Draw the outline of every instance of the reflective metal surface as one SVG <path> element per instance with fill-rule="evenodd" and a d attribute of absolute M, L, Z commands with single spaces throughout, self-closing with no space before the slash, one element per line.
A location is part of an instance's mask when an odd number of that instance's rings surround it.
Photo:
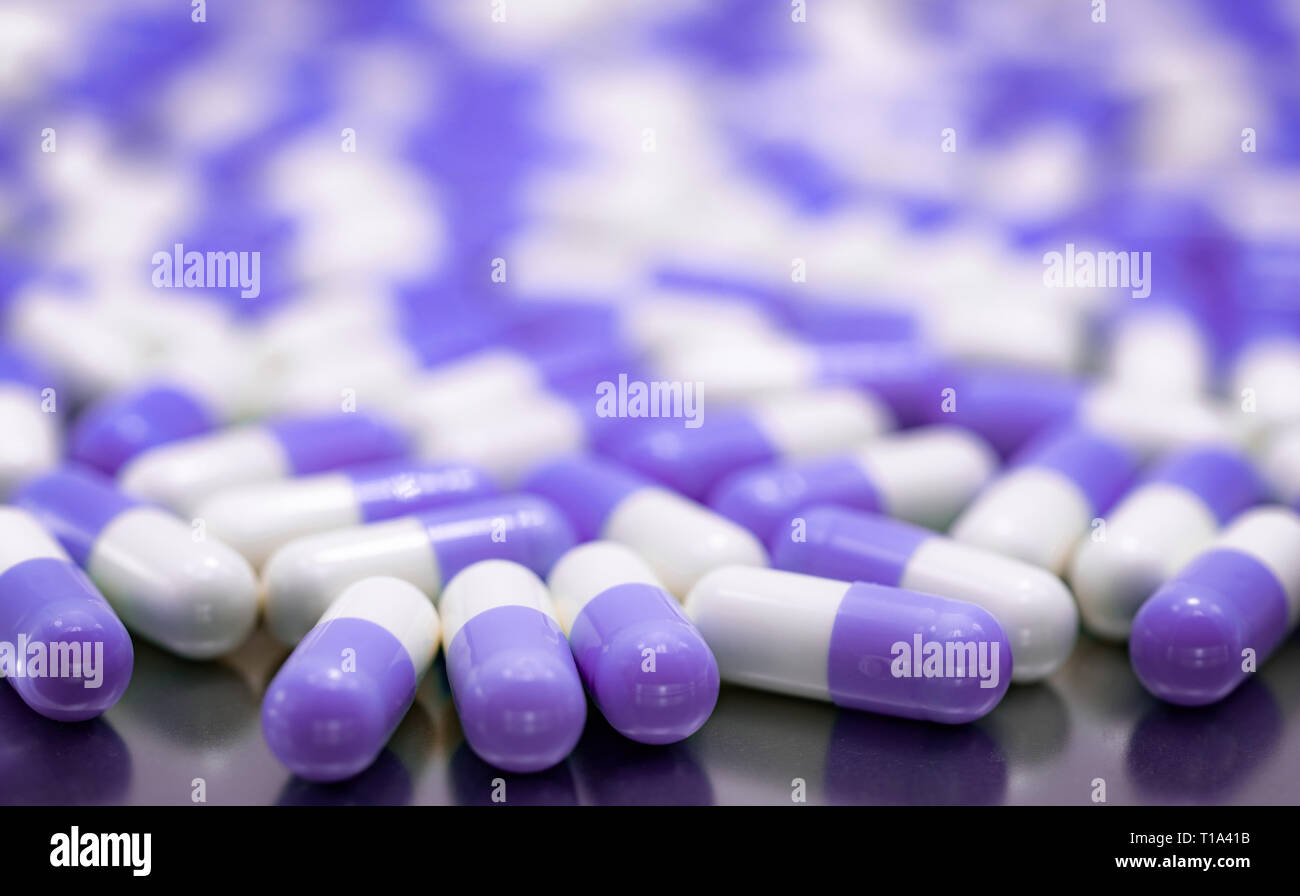
<path fill-rule="evenodd" d="M 696 736 L 668 748 L 652 748 L 625 741 L 592 710 L 583 739 L 567 762 L 538 776 L 504 775 L 480 762 L 463 742 L 440 663 L 422 684 L 417 701 L 377 762 L 361 776 L 337 785 L 317 785 L 294 778 L 273 759 L 261 737 L 258 714 L 261 694 L 287 652 L 261 631 L 244 649 L 218 663 L 191 664 L 137 641 L 135 677 L 123 700 L 100 720 L 73 726 L 50 722 L 29 711 L 7 685 L 0 690 L 0 802 L 14 804 L 188 804 L 199 794 L 212 804 L 489 804 L 503 795 L 507 804 L 791 804 L 801 791 L 809 804 L 1090 804 L 1100 777 L 1109 803 L 1299 803 L 1300 784 L 1300 642 L 1293 638 L 1251 680 L 1218 706 L 1194 710 L 1164 706 L 1144 692 L 1133 676 L 1124 649 L 1083 639 L 1065 668 L 1041 686 L 1014 686 L 994 713 L 972 725 L 953 728 L 838 710 L 833 706 L 725 686 L 713 718 Z"/>

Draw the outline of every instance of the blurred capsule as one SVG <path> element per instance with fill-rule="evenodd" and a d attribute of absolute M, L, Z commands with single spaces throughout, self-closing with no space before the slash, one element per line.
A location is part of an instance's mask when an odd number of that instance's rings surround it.
<path fill-rule="evenodd" d="M 357 413 L 334 414 L 282 419 L 236 427 L 152 448 L 130 461 L 121 471 L 120 481 L 124 491 L 161 504 L 181 514 L 192 514 L 202 500 L 224 488 L 321 472 L 347 466 L 402 457 L 408 449 L 406 435 L 384 420 Z"/>
<path fill-rule="evenodd" d="M 271 555 L 263 570 L 267 628 L 283 643 L 295 645 L 346 586 L 371 575 L 391 575 L 411 582 L 432 598 L 464 567 L 484 558 L 512 559 L 542 575 L 547 573 L 557 558 L 574 543 L 574 534 L 567 520 L 552 503 L 531 495 L 509 495 L 439 509 L 396 520 L 339 529 L 292 540 Z"/>
<path fill-rule="evenodd" d="M 391 461 L 346 470 L 222 490 L 203 501 L 195 512 L 210 532 L 240 552 L 252 565 L 260 567 L 275 550 L 297 537 L 384 520 L 495 495 L 496 485 L 471 466 Z"/>
<path fill-rule="evenodd" d="M 992 482 L 957 519 L 949 532 L 955 539 L 1034 564 L 1057 573 L 1062 572 L 1080 535 L 1087 531 L 1093 519 L 1105 513 L 1126 488 L 1138 469 L 1137 457 L 1115 440 L 1078 429 L 1049 433 L 1029 445 L 1006 472 Z"/>
<path fill-rule="evenodd" d="M 126 495 L 98 474 L 69 467 L 52 472 L 26 483 L 14 497 L 14 503 L 32 513 L 53 533 L 74 561 L 84 568 L 125 623 L 132 630 L 179 655 L 193 659 L 210 659 L 231 651 L 248 637 L 256 622 L 258 612 L 256 578 L 246 560 L 213 537 L 198 537 L 187 522 Z"/>

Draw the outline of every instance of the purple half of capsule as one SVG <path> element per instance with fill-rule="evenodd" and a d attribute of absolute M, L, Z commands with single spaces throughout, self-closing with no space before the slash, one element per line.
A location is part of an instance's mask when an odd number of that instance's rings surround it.
<path fill-rule="evenodd" d="M 708 503 L 718 512 L 745 527 L 760 538 L 777 544 L 788 540 L 785 527 L 801 509 L 816 504 L 830 503 L 868 512 L 879 512 L 883 508 L 878 488 L 868 477 L 862 464 L 847 456 L 838 456 L 792 464 L 776 463 L 742 470 L 723 479 L 709 496 Z"/>
<path fill-rule="evenodd" d="M 892 342 L 916 344 L 921 337 L 921 328 L 916 316 L 909 312 L 884 306 L 875 307 L 840 301 L 791 299 L 780 306 L 781 317 L 808 339 L 819 342 L 861 342 Z"/>
<path fill-rule="evenodd" d="M 301 476 L 371 462 L 401 458 L 407 455 L 410 446 L 407 436 L 394 425 L 377 417 L 359 413 L 338 413 L 279 419 L 267 424 L 269 431 L 281 444 L 293 475 Z"/>
<path fill-rule="evenodd" d="M 1009 687 L 1012 665 L 1011 648 L 1003 630 L 990 613 L 970 603 L 859 581 L 847 588 L 833 623 L 828 660 L 828 681 L 832 702 L 842 707 L 956 725 L 983 717 L 995 707 Z"/>
<path fill-rule="evenodd" d="M 523 349 L 537 348 L 541 354 L 551 347 L 577 343 L 585 347 L 604 346 L 621 346 L 620 323 L 621 308 L 606 303 L 578 300 L 547 299 L 517 302 L 509 306 L 507 342 Z"/>
<path fill-rule="evenodd" d="M 832 385 L 846 385 L 864 389 L 884 400 L 902 426 L 913 426 L 926 421 L 929 408 L 941 402 L 935 383 L 944 380 L 948 365 L 932 346 L 916 340 L 835 342 L 817 345 L 818 377 L 821 382 Z"/>
<path fill-rule="evenodd" d="M 15 653 L 0 660 L 1 671 L 22 699 L 35 711 L 57 721 L 81 721 L 97 717 L 116 703 L 127 687 L 133 670 L 133 646 L 124 625 L 84 573 L 65 559 L 43 557 L 24 560 L 0 574 L 0 640 L 12 645 Z"/>
<path fill-rule="evenodd" d="M 1160 483 L 1181 487 L 1197 496 L 1222 524 L 1246 509 L 1267 500 L 1268 489 L 1261 477 L 1249 460 L 1237 451 L 1217 446 L 1206 446 L 1179 451 L 1161 462 L 1146 478 L 1145 484 Z"/>
<path fill-rule="evenodd" d="M 134 390 L 122 395 L 106 398 L 89 407 L 79 417 L 69 433 L 68 457 L 112 476 L 133 457 L 152 447 L 209 432 L 220 424 L 220 417 L 204 400 L 182 388 L 161 383 Z"/>
<path fill-rule="evenodd" d="M 1027 445 L 1012 461 L 1015 468 L 1031 467 L 1053 471 L 1073 482 L 1087 499 L 1094 514 L 1099 515 L 1108 511 L 1134 480 L 1140 468 L 1139 457 L 1117 441 L 1078 427 L 1069 426 L 1044 433 Z"/>
<path fill-rule="evenodd" d="M 585 541 L 598 538 L 610 513 L 626 498 L 637 491 L 655 487 L 653 482 L 615 464 L 584 456 L 571 456 L 543 465 L 526 479 L 522 487 L 526 491 L 541 495 L 559 506 L 573 525 L 579 540 Z"/>
<path fill-rule="evenodd" d="M 425 527 L 443 582 L 448 582 L 462 569 L 481 560 L 494 559 L 508 560 L 521 564 L 540 576 L 545 576 L 560 556 L 575 544 L 574 530 L 564 515 L 551 501 L 529 494 L 513 494 L 422 513 L 417 517 Z"/>
<path fill-rule="evenodd" d="M 634 357 L 614 334 L 583 340 L 575 339 L 573 334 L 548 334 L 535 331 L 527 335 L 511 335 L 504 344 L 517 348 L 530 362 L 542 383 L 557 388 L 564 388 L 567 384 L 592 379 L 606 379 L 622 371 L 628 371 L 630 365 L 635 363 Z"/>
<path fill-rule="evenodd" d="M 97 539 L 106 526 L 121 513 L 142 505 L 140 501 L 118 490 L 110 480 L 91 470 L 68 465 L 30 480 L 22 486 L 12 498 L 12 503 L 33 514 L 56 539 L 77 565 L 84 567 L 88 561 Z"/>
<path fill-rule="evenodd" d="M 805 526 L 804 538 L 797 540 L 787 536 L 773 539 L 771 560 L 774 568 L 845 581 L 865 581 L 898 587 L 915 550 L 928 539 L 942 537 L 927 529 L 874 513 L 862 513 L 835 506 L 808 507 L 799 512 Z"/>
<path fill-rule="evenodd" d="M 719 671 L 715 656 L 674 598 L 655 585 L 631 583 L 608 588 L 588 602 L 574 620 L 568 637 L 579 672 L 596 705 L 612 727 L 630 739 L 649 744 L 667 744 L 689 737 L 707 721 L 716 703 L 719 689 Z"/>
<path fill-rule="evenodd" d="M 712 486 L 727 474 L 741 468 L 778 459 L 781 454 L 751 415 L 742 412 L 716 416 L 707 426 L 691 428 L 682 425 L 656 428 L 639 437 L 610 448 L 607 453 L 616 460 L 695 500 L 704 500 Z"/>
<path fill-rule="evenodd" d="M 18 383 L 39 390 L 54 384 L 50 374 L 42 368 L 40 364 L 31 358 L 26 353 L 0 342 L 0 383 Z"/>
<path fill-rule="evenodd" d="M 374 522 L 497 495 L 497 485 L 484 472 L 462 464 L 421 463 L 399 460 L 367 465 L 346 471 L 351 482 L 363 523 Z"/>
<path fill-rule="evenodd" d="M 485 610 L 468 619 L 446 647 L 446 669 L 456 709 L 468 743 L 485 762 L 507 771 L 524 773 L 544 770 L 563 760 L 575 747 L 586 721 L 586 698 L 570 646 L 556 621 L 533 607 L 510 605 Z"/>
<path fill-rule="evenodd" d="M 1077 380 L 1056 375 L 1038 373 L 1027 377 L 1023 371 L 989 367 L 954 367 L 938 373 L 928 387 L 925 398 L 923 418 L 928 423 L 961 425 L 986 438 L 1004 459 L 1009 457 L 1037 435 L 1075 417 L 1085 387 Z"/>
<path fill-rule="evenodd" d="M 1138 610 L 1129 639 L 1130 658 L 1137 677 L 1152 695 L 1172 703 L 1194 707 L 1215 702 L 1229 695 L 1249 674 L 1243 668 L 1246 649 L 1253 650 L 1256 661 L 1262 663 L 1283 639 L 1287 630 L 1287 600 L 1284 587 L 1263 563 L 1242 551 L 1220 548 L 1203 553 L 1157 590 Z"/>
<path fill-rule="evenodd" d="M 414 662 L 398 638 L 381 625 L 365 619 L 342 617 L 321 623 L 305 636 L 271 682 L 263 703 L 261 716 L 264 735 L 273 754 L 296 775 L 314 781 L 334 781 L 354 776 L 369 766 L 378 756 L 414 700 L 417 678 Z"/>

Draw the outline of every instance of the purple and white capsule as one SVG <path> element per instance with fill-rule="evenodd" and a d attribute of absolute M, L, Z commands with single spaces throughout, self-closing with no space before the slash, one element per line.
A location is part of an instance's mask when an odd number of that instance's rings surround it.
<path fill-rule="evenodd" d="M 610 541 L 595 541 L 571 549 L 556 564 L 547 582 L 559 622 L 567 635 L 582 679 L 598 708 L 613 728 L 632 740 L 650 744 L 667 744 L 689 737 L 707 721 L 717 701 L 719 682 L 718 665 L 709 647 L 673 597 L 666 592 L 648 565 L 629 548 Z"/>
<path fill-rule="evenodd" d="M 14 497 L 14 503 L 35 515 L 102 592 L 124 623 L 134 632 L 185 658 L 208 659 L 227 653 L 243 642 L 253 630 L 258 615 L 257 584 L 252 568 L 239 554 L 213 537 L 200 537 L 190 525 L 169 513 L 128 496 L 99 474 L 65 467 L 28 482 Z"/>
<path fill-rule="evenodd" d="M 446 463 L 466 463 L 483 470 L 499 482 L 512 486 L 538 464 L 587 449 L 589 442 L 588 422 L 574 403 L 557 394 L 537 392 L 520 396 L 484 412 L 468 416 L 454 425 L 436 424 L 416 429 L 416 452 L 422 459 Z"/>
<path fill-rule="evenodd" d="M 70 291 L 64 284 L 34 280 L 15 295 L 6 315 L 6 332 L 16 345 L 29 352 L 52 370 L 74 403 L 93 399 L 101 395 L 129 388 L 138 381 L 146 367 L 140 349 L 100 305 Z"/>
<path fill-rule="evenodd" d="M 1300 380 L 1300 334 L 1280 333 L 1249 340 L 1235 359 L 1231 375 L 1233 399 L 1240 401 L 1251 400 L 1253 407 L 1253 421 L 1260 426 L 1278 426 L 1300 423 L 1300 389 L 1296 388 Z"/>
<path fill-rule="evenodd" d="M 427 596 L 414 586 L 399 579 L 383 576 L 364 579 L 346 589 L 293 651 L 270 684 L 261 709 L 262 730 L 272 752 L 294 774 L 312 781 L 334 781 L 354 776 L 373 764 L 414 700 L 417 687 L 436 653 L 440 632 L 438 616 Z"/>
<path fill-rule="evenodd" d="M 59 456 L 59 433 L 55 414 L 45 412 L 41 391 L 50 385 L 49 380 L 22 355 L 0 345 L 0 434 L 0 500 L 4 500 L 20 483 L 55 466 Z"/>
<path fill-rule="evenodd" d="M 269 632 L 286 644 L 296 644 L 342 591 L 358 579 L 388 574 L 412 583 L 433 599 L 461 569 L 483 559 L 508 559 L 543 575 L 549 572 L 556 559 L 574 544 L 573 529 L 557 507 L 534 495 L 513 494 L 438 509 L 403 518 L 339 529 L 295 539 L 271 555 L 262 572 Z"/>
<path fill-rule="evenodd" d="M 1136 311 L 1127 311 L 1118 317 L 1111 328 L 1108 363 L 1110 383 L 1140 394 L 1156 394 L 1173 398 L 1192 398 L 1206 390 L 1212 367 L 1212 359 L 1204 327 L 1186 309 L 1170 304 L 1152 306 L 1140 305 Z"/>
<path fill-rule="evenodd" d="M 996 472 L 998 460 L 994 452 L 980 436 L 958 427 L 932 426 L 881 436 L 848 453 L 797 463 L 785 463 L 757 466 L 726 477 L 711 493 L 708 505 L 762 538 L 777 540 L 788 535 L 787 527 L 798 509 L 818 504 L 832 504 L 878 513 L 937 529 L 944 529 Z"/>
<path fill-rule="evenodd" d="M 275 550 L 297 537 L 414 514 L 423 511 L 493 496 L 498 490 L 486 475 L 467 465 L 390 461 L 349 470 L 233 488 L 216 493 L 201 503 L 195 513 L 213 534 L 240 552 L 250 563 L 260 567 Z"/>
<path fill-rule="evenodd" d="M 779 461 L 799 461 L 845 449 L 893 427 L 892 415 L 878 400 L 857 391 L 828 389 L 797 393 L 754 402 L 747 408 L 719 414 L 706 425 L 661 427 L 611 448 L 611 457 L 695 500 L 704 500 L 713 486 L 727 474 L 751 465 Z"/>
<path fill-rule="evenodd" d="M 993 709 L 1009 687 L 1012 654 L 1001 626 L 987 611 L 968 603 L 865 582 L 851 583 L 776 570 L 747 567 L 724 567 L 705 576 L 690 592 L 685 609 L 715 653 L 723 680 L 765 690 L 831 702 L 842 707 L 916 719 L 956 724 L 977 720 Z"/>
<path fill-rule="evenodd" d="M 236 412 L 231 404 L 229 384 L 215 384 L 207 388 L 194 383 L 156 381 L 121 394 L 104 398 L 82 411 L 69 434 L 69 458 L 110 475 L 115 475 L 122 466 L 141 453 L 157 446 L 204 434 L 234 419 Z"/>
<path fill-rule="evenodd" d="M 340 413 L 309 417 L 287 418 L 262 424 L 241 426 L 152 448 L 129 462 L 121 471 L 120 480 L 124 491 L 163 505 L 179 513 L 191 516 L 201 501 L 221 489 L 403 457 L 409 448 L 404 433 L 385 421 L 359 413 Z"/>
<path fill-rule="evenodd" d="M 767 566 L 768 560 L 763 544 L 748 531 L 707 508 L 616 465 L 587 457 L 573 456 L 547 464 L 527 478 L 523 487 L 555 502 L 574 525 L 579 540 L 603 539 L 623 543 L 644 559 L 671 594 L 682 599 L 699 578 L 716 567 L 731 564 Z"/>
<path fill-rule="evenodd" d="M 772 562 L 776 568 L 845 581 L 865 581 L 967 602 L 985 609 L 997 619 L 1007 636 L 1013 657 L 1012 681 L 1024 683 L 1044 679 L 1064 663 L 1076 642 L 1079 615 L 1071 594 L 1059 578 L 1043 568 L 944 537 L 930 530 L 878 515 L 829 506 L 811 507 L 799 513 L 800 530 L 772 540 Z"/>
<path fill-rule="evenodd" d="M 1106 512 L 1126 488 L 1138 469 L 1139 459 L 1118 441 L 1080 429 L 1072 428 L 1043 435 L 1025 448 L 1009 470 L 989 485 L 957 519 L 949 532 L 954 539 L 1028 562 L 1061 574 L 1078 539 L 1094 518 Z"/>
<path fill-rule="evenodd" d="M 537 772 L 559 763 L 574 749 L 586 722 L 586 700 L 581 679 L 545 585 L 530 569 L 505 560 L 486 560 L 467 567 L 450 582 L 439 600 L 447 673 L 456 709 L 468 744 L 486 763 L 510 772 Z"/>
<path fill-rule="evenodd" d="M 1157 466 L 1107 517 L 1104 527 L 1082 538 L 1070 564 L 1069 576 L 1085 625 L 1096 636 L 1117 640 L 1127 639 L 1135 613 L 1159 586 L 1211 542 L 1219 528 L 1243 510 L 1266 499 L 1266 487 L 1246 457 L 1228 448 L 1207 447 L 1178 452 Z"/>
<path fill-rule="evenodd" d="M 1172 703 L 1190 706 L 1205 705 L 1225 698 L 1292 633 L 1300 616 L 1300 515 L 1286 508 L 1271 506 L 1250 510 L 1235 519 L 1211 545 L 1162 585 L 1136 614 L 1129 640 L 1130 658 L 1139 680 L 1154 696 Z"/>
<path fill-rule="evenodd" d="M 58 721 L 79 721 L 94 718 L 115 704 L 127 687 L 133 670 L 133 648 L 125 627 L 97 589 L 32 515 L 17 508 L 0 506 L 0 671 L 27 705 L 40 714 Z"/>
<path fill-rule="evenodd" d="M 943 369 L 943 362 L 932 349 L 916 341 L 876 341 L 809 344 L 773 335 L 760 341 L 746 339 L 714 344 L 686 344 L 673 351 L 661 352 L 656 358 L 656 373 L 668 380 L 704 383 L 712 399 L 721 402 L 747 401 L 775 394 L 826 387 L 851 387 L 864 389 L 884 400 L 899 419 L 910 422 L 917 420 L 917 403 L 930 401 L 925 389 Z"/>
<path fill-rule="evenodd" d="M 1145 391 L 1124 384 L 1105 382 L 1093 386 L 1073 377 L 1045 374 L 1026 377 L 1023 370 L 960 365 L 937 374 L 929 384 L 923 407 L 925 421 L 966 426 L 986 438 L 1003 456 L 1012 456 L 1035 438 L 1060 426 L 1077 426 L 1109 437 L 1148 459 L 1173 450 L 1205 444 L 1240 446 L 1245 433 L 1238 419 L 1228 408 L 1194 395 L 1172 395 L 1155 390 Z"/>

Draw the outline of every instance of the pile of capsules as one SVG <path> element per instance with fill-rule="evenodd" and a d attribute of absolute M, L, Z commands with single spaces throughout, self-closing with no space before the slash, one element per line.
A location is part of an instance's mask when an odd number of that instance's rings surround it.
<path fill-rule="evenodd" d="M 578 4 L 554 27 L 492 19 L 478 4 L 377 3 L 372 10 L 268 0 L 197 22 L 173 3 L 131 2 L 65 26 L 44 3 L 14 6 L 31 80 L 0 85 L 24 132 L 0 144 L 0 194 L 13 200 L 0 267 L 0 629 L 8 681 L 35 713 L 73 723 L 109 710 L 131 682 L 134 637 L 198 662 L 235 651 L 260 625 L 293 650 L 264 693 L 261 724 L 272 753 L 297 776 L 330 782 L 359 774 L 382 752 L 439 650 L 468 745 L 496 768 L 532 773 L 562 762 L 581 737 L 590 702 L 621 735 L 649 745 L 682 741 L 708 722 L 723 681 L 925 722 L 964 724 L 990 713 L 1009 688 L 1044 680 L 1068 660 L 1080 630 L 1127 644 L 1136 676 L 1156 698 L 1193 707 L 1224 699 L 1291 633 L 1300 617 L 1300 271 L 1293 85 L 1251 34 L 1223 37 L 1205 18 L 1209 4 L 1146 12 L 1101 31 L 1044 10 L 1003 31 L 948 4 L 824 4 L 800 20 L 786 6 Z M 1263 86 L 1254 106 L 1272 151 L 1241 153 L 1238 130 L 1205 113 L 1206 98 L 1238 99 L 1239 82 Z M 1074 271 L 1121 273 L 1125 282 L 1052 285 L 1045 248 Z M 1196 75 L 1197 49 L 1259 69 Z M 1122 81 L 1118 60 L 1160 51 L 1167 62 Z M 919 77 L 886 46 L 907 47 L 930 67 Z M 87 659 L 70 674 L 45 675 L 56 655 Z M 1183 149 L 1154 180 L 1155 145 Z M 82 65 L 41 65 L 93 45 Z"/>

